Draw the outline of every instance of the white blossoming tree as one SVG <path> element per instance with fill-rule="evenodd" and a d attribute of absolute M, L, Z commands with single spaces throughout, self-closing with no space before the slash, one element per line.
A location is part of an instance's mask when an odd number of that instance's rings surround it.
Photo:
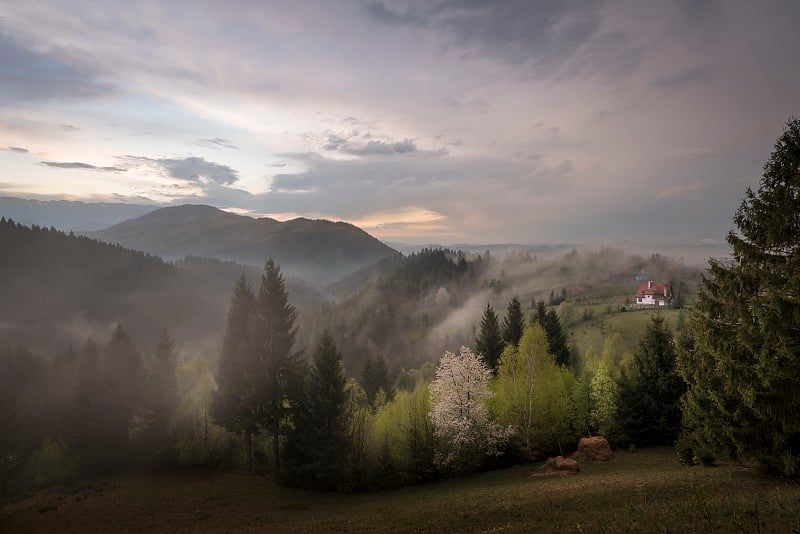
<path fill-rule="evenodd" d="M 488 386 L 492 373 L 485 363 L 467 347 L 461 347 L 459 355 L 446 351 L 437 368 L 435 378 L 430 386 L 431 402 L 431 417 L 439 443 L 438 451 L 434 460 L 438 467 L 445 469 L 458 469 L 469 465 L 477 459 L 481 454 L 498 455 L 502 454 L 502 447 L 513 433 L 512 427 L 503 427 L 491 420 L 486 403 L 493 395 Z"/>

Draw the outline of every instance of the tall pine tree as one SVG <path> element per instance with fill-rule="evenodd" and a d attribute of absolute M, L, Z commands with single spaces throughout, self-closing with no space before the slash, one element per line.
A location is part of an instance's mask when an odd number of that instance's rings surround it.
<path fill-rule="evenodd" d="M 525 321 L 520 302 L 517 297 L 513 297 L 509 302 L 506 315 L 503 321 L 502 333 L 505 344 L 509 344 L 517 347 L 522 336 L 525 325 Z"/>
<path fill-rule="evenodd" d="M 477 353 L 481 356 L 487 365 L 493 372 L 496 371 L 504 346 L 503 338 L 497 316 L 490 304 L 487 303 L 481 322 L 480 332 L 475 343 Z"/>
<path fill-rule="evenodd" d="M 772 471 L 791 476 L 800 475 L 800 313 L 800 145 L 800 119 L 794 118 L 788 121 L 766 165 L 757 192 L 749 188 L 733 220 L 738 230 L 729 232 L 727 239 L 733 253 L 729 260 L 710 260 L 709 275 L 703 279 L 692 315 L 693 334 L 681 356 L 681 371 L 689 386 L 684 405 L 687 440 L 699 448 L 749 459 Z"/>
<path fill-rule="evenodd" d="M 118 324 L 104 352 L 100 373 L 102 386 L 105 390 L 106 404 L 103 411 L 104 428 L 107 449 L 120 459 L 129 447 L 129 433 L 132 421 L 142 399 L 144 379 L 144 370 L 141 356 L 134 343 L 121 324 Z"/>
<path fill-rule="evenodd" d="M 175 374 L 177 362 L 177 353 L 174 342 L 167 332 L 162 332 L 157 343 L 151 364 L 146 385 L 146 407 L 143 415 L 146 423 L 147 446 L 158 456 L 162 456 L 170 450 L 169 435 L 169 428 L 177 407 L 178 399 Z"/>
<path fill-rule="evenodd" d="M 663 318 L 659 315 L 654 315 L 641 338 L 631 366 L 623 370 L 618 389 L 616 427 L 621 442 L 643 446 L 672 444 L 680 431 L 681 419 L 680 398 L 685 390 L 685 384 L 676 371 L 676 354 L 672 335 Z"/>
<path fill-rule="evenodd" d="M 292 393 L 297 391 L 298 369 L 299 364 L 293 348 L 296 332 L 295 324 L 297 313 L 294 307 L 290 304 L 283 277 L 277 264 L 270 258 L 266 263 L 256 301 L 254 327 L 255 353 L 258 359 L 259 371 L 256 377 L 257 412 L 260 425 L 268 431 L 272 438 L 274 467 L 276 473 L 280 473 L 280 437 L 283 431 L 283 421 L 289 413 Z"/>
<path fill-rule="evenodd" d="M 253 470 L 253 435 L 259 431 L 255 377 L 258 370 L 252 331 L 255 319 L 255 295 L 243 273 L 235 285 L 228 315 L 225 335 L 216 378 L 218 386 L 212 399 L 211 414 L 215 422 L 228 430 L 244 437 L 249 470 Z"/>
<path fill-rule="evenodd" d="M 348 448 L 347 401 L 346 382 L 341 355 L 337 349 L 330 331 L 326 329 L 321 335 L 313 356 L 313 365 L 308 373 L 303 392 L 292 415 L 294 425 L 288 435 L 283 472 L 284 479 L 291 483 L 298 483 L 331 490 L 342 483 Z"/>

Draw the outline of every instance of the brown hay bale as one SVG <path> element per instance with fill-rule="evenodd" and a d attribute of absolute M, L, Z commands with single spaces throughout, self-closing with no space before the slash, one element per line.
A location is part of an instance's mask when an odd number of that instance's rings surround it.
<path fill-rule="evenodd" d="M 590 438 L 581 438 L 578 445 L 578 450 L 572 457 L 581 460 L 596 462 L 613 460 L 614 455 L 607 440 L 603 437 L 599 436 L 595 436 Z"/>

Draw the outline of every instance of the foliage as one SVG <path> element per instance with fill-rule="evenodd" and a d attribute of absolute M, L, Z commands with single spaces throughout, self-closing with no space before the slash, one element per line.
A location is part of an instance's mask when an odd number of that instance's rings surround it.
<path fill-rule="evenodd" d="M 547 338 L 543 328 L 537 324 L 525 329 L 518 348 L 507 346 L 502 357 L 495 386 L 496 394 L 493 404 L 501 422 L 515 428 L 515 439 L 519 440 L 524 452 L 530 459 L 549 447 L 540 442 L 545 433 L 543 419 L 553 419 L 545 414 L 547 402 L 538 390 L 549 387 L 544 382 L 551 373 L 553 364 L 551 356 L 548 352 Z"/>
<path fill-rule="evenodd" d="M 800 126 L 800 118 L 789 119 L 767 162 L 757 192 L 749 188 L 733 219 L 739 232 L 731 231 L 726 238 L 733 252 L 730 260 L 710 260 L 708 277 L 703 279 L 692 317 L 693 338 L 681 354 L 681 372 L 689 386 L 684 402 L 687 438 L 699 448 L 749 459 L 770 470 L 786 475 L 800 475 L 800 297 Z"/>
<path fill-rule="evenodd" d="M 439 470 L 434 463 L 437 441 L 430 415 L 431 408 L 428 384 L 419 380 L 412 391 L 402 390 L 398 391 L 393 400 L 378 408 L 374 418 L 374 431 L 371 438 L 372 456 L 377 459 L 377 464 L 373 477 L 374 482 L 378 487 L 429 480 L 437 476 Z"/>
<path fill-rule="evenodd" d="M 212 421 L 211 412 L 217 386 L 206 359 L 198 355 L 194 355 L 179 363 L 175 375 L 178 398 L 178 403 L 173 421 L 175 445 L 179 465 L 189 467 L 206 467 L 219 468 L 241 465 L 241 444 L 234 440 L 234 435 Z"/>
<path fill-rule="evenodd" d="M 677 436 L 680 429 L 681 419 L 680 398 L 685 389 L 685 384 L 676 371 L 676 359 L 675 348 L 671 333 L 662 317 L 655 313 L 640 340 L 639 348 L 634 355 L 631 366 L 623 370 L 619 385 L 616 421 L 615 425 L 621 442 L 641 446 L 665 444 L 672 444 Z"/>
<path fill-rule="evenodd" d="M 482 360 L 466 347 L 462 347 L 458 355 L 446 351 L 437 368 L 436 377 L 430 386 L 431 402 L 431 410 L 430 414 L 436 435 L 444 442 L 436 453 L 435 461 L 441 468 L 458 470 L 472 466 L 477 454 L 497 455 L 501 454 L 503 445 L 513 433 L 512 428 L 502 427 L 490 419 L 486 401 L 493 395 L 488 386 L 491 371 Z"/>
<path fill-rule="evenodd" d="M 480 332 L 475 341 L 476 350 L 490 370 L 496 370 L 500 357 L 504 347 L 503 335 L 500 329 L 498 318 L 490 304 L 487 303 L 481 321 Z"/>
<path fill-rule="evenodd" d="M 590 396 L 591 404 L 590 419 L 593 427 L 602 435 L 608 437 L 612 435 L 613 427 L 617 409 L 617 395 L 618 397 L 617 385 L 611 376 L 611 372 L 604 361 L 600 361 L 593 375 L 590 386 Z"/>
<path fill-rule="evenodd" d="M 63 442 L 47 437 L 39 448 L 35 450 L 23 469 L 20 476 L 24 484 L 37 488 L 41 488 L 70 481 L 77 474 L 77 463 L 75 458 L 69 451 Z"/>

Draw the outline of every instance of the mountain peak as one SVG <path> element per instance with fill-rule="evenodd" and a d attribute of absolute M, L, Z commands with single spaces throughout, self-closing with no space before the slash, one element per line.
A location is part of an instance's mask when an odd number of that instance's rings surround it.
<path fill-rule="evenodd" d="M 396 252 L 361 229 L 348 223 L 298 218 L 282 222 L 269 218 L 255 218 L 234 214 L 206 205 L 187 204 L 162 208 L 90 234 L 98 239 L 159 255 L 167 259 L 178 259 L 188 256 L 202 256 L 260 266 L 271 256 L 288 275 L 320 284 L 330 283 Z"/>

